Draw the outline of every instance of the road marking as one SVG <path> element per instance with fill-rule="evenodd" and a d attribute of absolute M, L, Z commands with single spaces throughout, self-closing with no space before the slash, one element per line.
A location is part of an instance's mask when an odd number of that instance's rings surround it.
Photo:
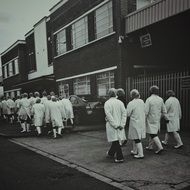
<path fill-rule="evenodd" d="M 88 175 L 101 181 L 117 188 L 123 190 L 135 190 L 131 188 L 123 185 L 123 184 L 117 182 L 105 176 L 101 175 L 86 168 L 81 166 L 59 157 L 53 154 L 51 154 L 47 152 L 36 148 L 27 144 L 16 141 L 18 140 L 12 139 L 10 139 L 8 140 L 16 144 L 26 148 L 34 152 L 51 159 L 57 162 L 67 166 L 71 168 L 77 169 L 79 171 Z"/>

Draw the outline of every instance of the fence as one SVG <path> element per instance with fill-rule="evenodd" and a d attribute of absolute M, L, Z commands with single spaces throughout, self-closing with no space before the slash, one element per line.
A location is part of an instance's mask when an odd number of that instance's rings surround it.
<path fill-rule="evenodd" d="M 142 75 L 130 77 L 127 78 L 126 83 L 126 89 L 127 99 L 129 102 L 129 93 L 131 89 L 138 89 L 142 98 L 145 102 L 146 98 L 151 94 L 149 94 L 149 90 L 150 86 L 155 85 L 159 86 L 160 90 L 160 95 L 165 101 L 166 99 L 166 91 L 170 89 L 174 91 L 181 104 L 182 110 L 182 118 L 181 123 L 182 129 L 186 129 L 190 130 L 190 74 L 187 70 L 186 72 L 170 73 L 166 73 L 151 75 Z"/>

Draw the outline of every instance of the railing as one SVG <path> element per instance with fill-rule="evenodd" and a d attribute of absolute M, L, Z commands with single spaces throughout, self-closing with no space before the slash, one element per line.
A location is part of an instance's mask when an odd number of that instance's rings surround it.
<path fill-rule="evenodd" d="M 142 8 L 126 16 L 125 25 L 126 28 L 125 29 L 126 34 L 134 31 L 144 27 L 162 20 L 175 15 L 182 12 L 187 10 L 190 9 L 190 0 L 161 0 L 157 1 L 148 5 L 148 6 Z"/>
<path fill-rule="evenodd" d="M 155 85 L 159 86 L 160 90 L 160 95 L 165 101 L 166 99 L 166 91 L 170 89 L 174 91 L 181 104 L 183 118 L 182 116 L 181 124 L 184 128 L 190 130 L 190 111 L 189 107 L 190 103 L 190 73 L 188 72 L 179 72 L 177 73 L 170 73 L 151 75 L 145 75 L 130 77 L 128 77 L 126 83 L 126 87 L 127 101 L 129 101 L 129 94 L 130 90 L 134 89 L 138 89 L 140 93 L 142 100 L 143 98 L 144 102 L 149 95 L 149 90 L 150 86 Z"/>

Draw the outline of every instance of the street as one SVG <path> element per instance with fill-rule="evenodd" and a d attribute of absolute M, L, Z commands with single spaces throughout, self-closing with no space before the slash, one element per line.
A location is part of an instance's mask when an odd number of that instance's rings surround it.
<path fill-rule="evenodd" d="M 42 156 L 27 149 L 15 144 L 4 138 L 0 137 L 0 190 L 34 190 L 38 189 L 43 190 L 50 190 L 54 189 L 55 190 L 63 189 L 76 190 L 74 189 L 81 190 L 95 189 L 102 190 L 112 190 L 116 189 L 116 188 L 95 179 L 74 169 L 68 167 L 51 160 L 51 159 Z"/>

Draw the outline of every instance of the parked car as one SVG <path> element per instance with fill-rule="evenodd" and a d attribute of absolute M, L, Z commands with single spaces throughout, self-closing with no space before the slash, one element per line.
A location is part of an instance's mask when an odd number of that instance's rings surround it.
<path fill-rule="evenodd" d="M 71 95 L 69 98 L 73 106 L 74 116 L 74 120 L 76 125 L 83 124 L 94 124 L 101 123 L 105 122 L 104 103 L 103 101 L 89 102 L 75 95 Z"/>

